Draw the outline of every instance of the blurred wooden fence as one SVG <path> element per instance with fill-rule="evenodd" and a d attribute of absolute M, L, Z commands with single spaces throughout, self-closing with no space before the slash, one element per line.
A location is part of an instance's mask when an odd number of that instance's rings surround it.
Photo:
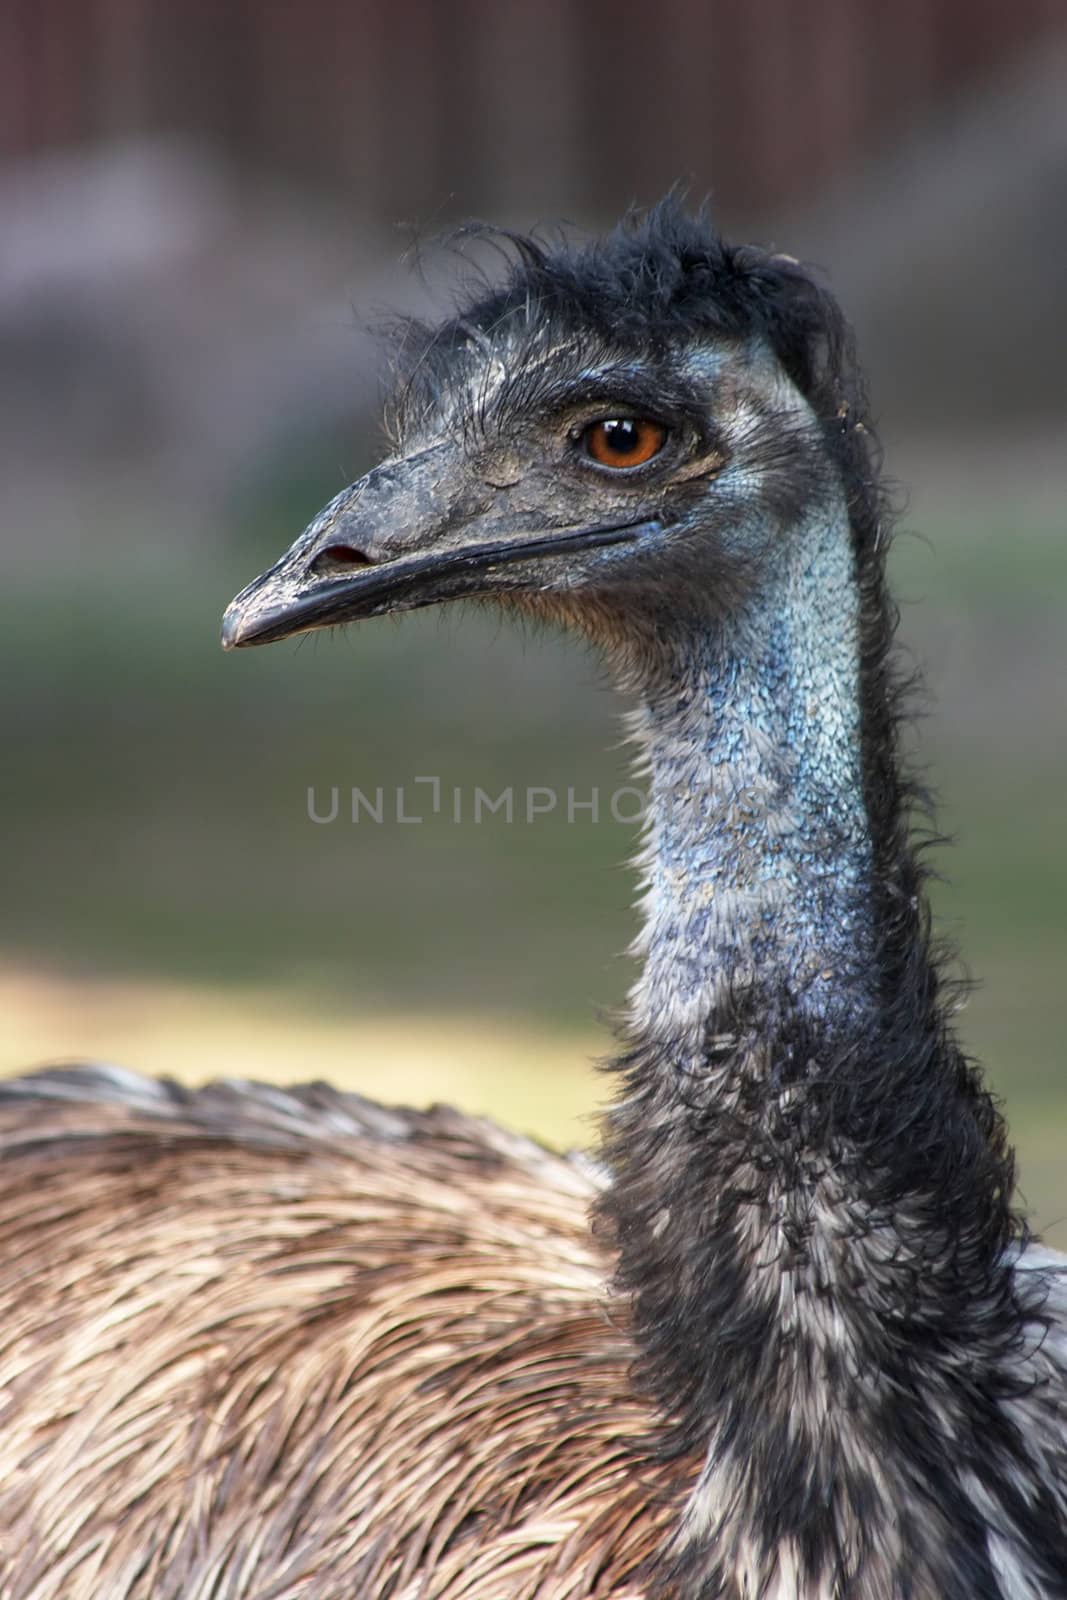
<path fill-rule="evenodd" d="M 946 98 L 973 89 L 1067 21 L 1063 0 L 562 0 L 3 0 L 0 4 L 0 149 L 9 157 L 111 137 L 172 131 L 198 136 L 243 163 L 333 189 L 372 214 L 432 220 L 458 212 L 614 211 L 633 198 L 649 198 L 680 175 L 736 211 L 806 200 L 873 150 L 928 119 Z"/>

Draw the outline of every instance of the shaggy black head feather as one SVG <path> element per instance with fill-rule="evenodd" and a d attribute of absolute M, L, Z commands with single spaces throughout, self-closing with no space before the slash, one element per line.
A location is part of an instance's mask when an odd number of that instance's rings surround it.
<path fill-rule="evenodd" d="M 517 414 L 530 399 L 528 366 L 548 347 L 566 351 L 566 369 L 574 372 L 584 351 L 609 350 L 622 359 L 629 353 L 643 361 L 703 338 L 764 342 L 831 431 L 845 441 L 839 451 L 855 491 L 876 502 L 880 494 L 871 432 L 853 437 L 866 409 L 847 325 L 834 298 L 794 258 L 721 240 L 704 211 L 689 214 L 674 195 L 648 211 L 633 213 L 608 235 L 577 246 L 564 238 L 554 243 L 484 225 L 468 225 L 461 236 L 489 239 L 512 253 L 509 270 L 501 284 L 470 284 L 457 315 L 434 327 L 410 320 L 397 327 L 396 380 L 390 430 L 401 435 L 449 405 L 469 368 L 484 372 L 486 352 L 496 346 L 507 353 L 508 381 Z"/>

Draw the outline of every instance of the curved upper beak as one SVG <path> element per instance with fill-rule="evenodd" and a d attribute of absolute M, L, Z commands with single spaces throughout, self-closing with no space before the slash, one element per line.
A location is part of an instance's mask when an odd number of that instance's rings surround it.
<path fill-rule="evenodd" d="M 529 567 L 553 556 L 555 572 L 566 558 L 599 547 L 633 543 L 652 527 L 647 521 L 546 531 L 529 507 L 515 506 L 506 491 L 466 483 L 448 459 L 452 448 L 444 444 L 378 467 L 336 497 L 307 528 L 281 560 L 243 589 L 228 606 L 222 624 L 222 645 L 229 649 L 273 642 L 307 630 L 429 605 L 453 598 L 483 595 L 537 583 Z"/>

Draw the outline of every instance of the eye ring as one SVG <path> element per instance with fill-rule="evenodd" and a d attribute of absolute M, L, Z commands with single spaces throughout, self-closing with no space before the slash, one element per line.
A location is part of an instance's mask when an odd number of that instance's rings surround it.
<path fill-rule="evenodd" d="M 585 427 L 580 436 L 580 444 L 584 454 L 599 466 L 618 471 L 624 471 L 646 464 L 661 452 L 667 440 L 668 432 L 666 426 L 651 418 L 618 416 L 599 419 Z"/>

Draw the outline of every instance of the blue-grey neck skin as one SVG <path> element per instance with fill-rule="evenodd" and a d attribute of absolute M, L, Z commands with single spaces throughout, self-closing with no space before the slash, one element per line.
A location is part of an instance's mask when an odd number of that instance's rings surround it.
<path fill-rule="evenodd" d="M 864 802 L 860 735 L 858 607 L 847 516 L 839 497 L 811 509 L 810 524 L 792 530 L 779 560 L 748 595 L 741 611 L 726 615 L 714 632 L 697 624 L 670 642 L 668 658 L 647 670 L 631 728 L 649 774 L 650 812 L 642 856 L 644 928 L 637 945 L 645 966 L 631 997 L 633 1022 L 661 1039 L 672 1035 L 683 1048 L 700 1049 L 707 1020 L 724 994 L 752 991 L 831 1022 L 841 1014 L 853 1030 L 869 1003 L 871 846 Z"/>

